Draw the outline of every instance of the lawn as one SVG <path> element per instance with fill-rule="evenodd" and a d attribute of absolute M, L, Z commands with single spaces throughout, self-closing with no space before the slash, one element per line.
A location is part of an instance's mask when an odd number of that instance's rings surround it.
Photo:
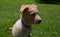
<path fill-rule="evenodd" d="M 16 21 L 17 20 L 20 18 L 19 14 L 19 10 L 22 4 L 36 4 L 38 6 L 39 12 L 40 17 L 41 15 L 42 21 L 41 23 L 37 25 L 33 25 L 32 28 L 31 37 L 60 37 L 60 5 L 52 4 L 42 4 L 38 3 L 33 0 L 0 0 L 0 37 L 12 37 L 11 30 L 9 28 L 13 26 L 13 25 Z"/>

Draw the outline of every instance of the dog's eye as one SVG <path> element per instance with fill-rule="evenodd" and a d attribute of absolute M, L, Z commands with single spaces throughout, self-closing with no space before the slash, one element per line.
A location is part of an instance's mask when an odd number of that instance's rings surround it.
<path fill-rule="evenodd" d="M 37 14 L 32 14 L 30 15 L 35 16 Z"/>

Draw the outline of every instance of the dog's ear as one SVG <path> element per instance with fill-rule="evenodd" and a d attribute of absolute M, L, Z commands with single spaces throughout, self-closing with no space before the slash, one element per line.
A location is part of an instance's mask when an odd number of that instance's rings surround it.
<path fill-rule="evenodd" d="M 38 7 L 34 4 L 31 5 L 37 8 Z"/>
<path fill-rule="evenodd" d="M 22 5 L 20 11 L 21 12 L 27 12 L 29 8 L 25 5 Z"/>
<path fill-rule="evenodd" d="M 30 8 L 26 7 L 23 11 L 24 12 L 28 12 L 28 9 Z"/>

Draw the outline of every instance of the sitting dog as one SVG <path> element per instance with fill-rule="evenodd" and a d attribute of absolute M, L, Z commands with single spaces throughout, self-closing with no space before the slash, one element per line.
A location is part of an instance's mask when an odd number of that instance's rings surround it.
<path fill-rule="evenodd" d="M 38 14 L 38 10 L 36 5 L 32 4 L 28 5 L 22 5 L 20 10 L 21 16 L 20 14 L 21 17 L 14 25 L 12 28 L 12 33 L 13 37 L 30 37 L 30 33 L 32 24 L 39 24 L 41 21 L 41 19 L 39 15 Z"/>

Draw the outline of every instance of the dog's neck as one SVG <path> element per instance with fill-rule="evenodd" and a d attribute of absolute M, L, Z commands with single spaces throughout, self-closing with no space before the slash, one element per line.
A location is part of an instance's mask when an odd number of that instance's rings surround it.
<path fill-rule="evenodd" d="M 30 26 L 23 22 L 25 21 L 21 20 L 22 23 L 24 27 L 28 28 L 32 28 Z"/>

